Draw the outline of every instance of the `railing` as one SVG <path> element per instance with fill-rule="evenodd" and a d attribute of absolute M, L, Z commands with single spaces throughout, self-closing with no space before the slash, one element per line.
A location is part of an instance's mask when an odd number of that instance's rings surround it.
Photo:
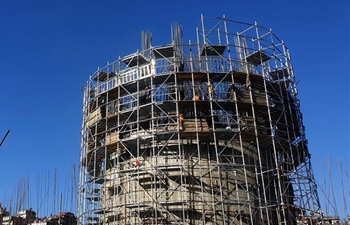
<path fill-rule="evenodd" d="M 141 78 L 142 78 L 154 75 L 160 75 L 165 74 L 171 72 L 183 71 L 188 72 L 209 72 L 213 73 L 220 72 L 228 72 L 232 70 L 242 72 L 247 72 L 257 74 L 263 74 L 263 69 L 267 70 L 261 65 L 255 66 L 251 64 L 235 59 L 231 60 L 231 61 L 226 58 L 215 56 L 216 57 L 211 56 L 211 57 L 202 58 L 196 57 L 191 61 L 187 58 L 185 61 L 179 62 L 177 61 L 173 62 L 168 59 L 160 59 L 154 60 L 150 63 L 142 66 L 136 67 L 127 68 L 123 70 L 114 77 L 106 81 L 96 84 L 94 88 L 96 92 L 95 96 L 110 90 L 118 86 L 133 82 Z M 296 88 L 291 87 L 289 88 L 293 90 Z"/>
<path fill-rule="evenodd" d="M 119 74 L 119 83 L 120 85 L 123 84 L 131 82 L 137 79 L 138 79 L 139 75 L 137 66 L 136 68 L 132 67 L 134 68 L 129 68 L 123 71 L 123 73 Z"/>
<path fill-rule="evenodd" d="M 128 68 L 124 70 L 116 76 L 104 82 L 98 83 L 95 88 L 97 93 L 96 94 L 98 95 L 102 93 L 110 90 L 120 85 L 126 84 L 134 81 L 140 78 L 141 77 L 145 77 L 149 76 L 153 74 L 152 64 L 151 63 L 146 65 L 138 67 L 134 67 Z"/>
<path fill-rule="evenodd" d="M 133 108 L 137 106 L 138 95 L 136 92 L 135 94 L 127 95 L 120 98 L 120 111 L 122 111 L 128 109 Z"/>

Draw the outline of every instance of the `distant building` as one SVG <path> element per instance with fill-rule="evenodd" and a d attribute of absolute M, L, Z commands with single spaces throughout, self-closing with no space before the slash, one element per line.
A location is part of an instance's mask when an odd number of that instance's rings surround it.
<path fill-rule="evenodd" d="M 337 225 L 350 225 L 350 214 L 347 219 L 347 222 L 342 223 L 339 217 L 340 216 L 322 216 L 322 218 L 316 217 L 307 216 L 299 217 L 297 221 L 297 224 L 300 225 L 324 225 L 328 224 Z"/>
<path fill-rule="evenodd" d="M 33 211 L 31 207 L 29 210 L 24 210 L 20 211 L 17 213 L 18 217 L 21 217 L 24 221 L 25 224 L 30 224 L 34 222 L 36 218 L 36 212 Z"/>
<path fill-rule="evenodd" d="M 9 215 L 8 211 L 7 213 L 5 206 L 4 208 L 0 202 L 0 224 L 4 223 L 3 222 L 3 218 Z"/>
<path fill-rule="evenodd" d="M 1 204 L 0 206 L 0 225 L 55 225 L 75 225 L 77 224 L 77 220 L 74 214 L 69 212 L 63 212 L 58 215 L 42 218 L 38 218 L 36 217 L 36 213 L 31 209 L 27 210 L 19 211 L 16 216 L 10 216 L 6 209 L 1 207 Z"/>

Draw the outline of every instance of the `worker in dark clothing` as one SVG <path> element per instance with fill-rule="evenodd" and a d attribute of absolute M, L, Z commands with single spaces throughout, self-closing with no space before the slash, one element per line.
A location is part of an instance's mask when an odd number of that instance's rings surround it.
<path fill-rule="evenodd" d="M 231 83 L 227 93 L 227 99 L 232 100 L 236 99 L 235 98 L 236 87 L 235 86 L 232 82 L 232 85 Z"/>
<path fill-rule="evenodd" d="M 145 92 L 146 88 L 140 92 L 140 104 L 142 105 L 146 103 L 146 90 Z"/>
<path fill-rule="evenodd" d="M 146 86 L 144 90 L 143 91 L 144 98 L 143 101 L 144 99 L 144 104 L 152 102 L 151 101 L 151 91 L 149 86 Z"/>
<path fill-rule="evenodd" d="M 185 94 L 184 85 L 185 84 L 181 83 L 178 85 L 179 94 L 180 94 L 179 96 L 179 100 L 184 100 L 185 98 Z"/>

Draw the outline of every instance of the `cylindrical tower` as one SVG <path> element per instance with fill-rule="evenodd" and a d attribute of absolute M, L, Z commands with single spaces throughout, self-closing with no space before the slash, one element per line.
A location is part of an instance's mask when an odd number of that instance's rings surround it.
<path fill-rule="evenodd" d="M 182 40 L 182 27 L 176 24 L 172 25 L 172 44 L 155 47 L 151 47 L 151 33 L 145 32 L 142 36 L 142 51 L 123 57 L 98 70 L 90 77 L 84 90 L 78 213 L 79 224 L 279 224 L 296 224 L 298 216 L 316 216 L 320 208 L 313 176 L 294 75 L 287 47 L 273 32 L 258 25 L 233 21 L 226 18 L 206 18 L 202 16 L 195 43 L 190 41 L 186 45 Z"/>

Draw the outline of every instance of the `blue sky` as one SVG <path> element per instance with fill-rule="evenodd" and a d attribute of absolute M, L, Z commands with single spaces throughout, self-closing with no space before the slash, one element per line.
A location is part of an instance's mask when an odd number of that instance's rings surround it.
<path fill-rule="evenodd" d="M 195 29 L 200 21 L 200 13 L 209 16 L 223 16 L 235 20 L 253 23 L 256 21 L 265 27 L 272 28 L 279 38 L 283 39 L 290 50 L 297 80 L 301 79 L 299 86 L 299 96 L 316 178 L 327 194 L 331 186 L 325 182 L 331 176 L 333 181 L 337 210 L 341 217 L 345 215 L 338 164 L 342 163 L 344 184 L 348 189 L 347 198 L 349 198 L 349 179 L 344 172 L 350 172 L 349 119 L 349 2 L 345 0 L 323 1 L 312 0 L 306 1 L 253 1 L 196 1 L 108 1 L 66 1 L 34 0 L 30 1 L 2 0 L 0 4 L 0 96 L 1 100 L 0 119 L 0 137 L 10 128 L 11 132 L 0 150 L 0 202 L 8 203 L 14 189 L 22 178 L 27 176 L 33 190 L 37 183 L 44 189 L 53 178 L 55 168 L 57 168 L 57 192 L 68 192 L 73 164 L 77 167 L 79 162 L 82 97 L 81 86 L 84 86 L 88 78 L 98 67 L 141 48 L 141 30 L 150 30 L 153 34 L 153 44 L 158 45 L 170 43 L 170 24 L 175 21 L 184 26 L 184 37 L 195 40 Z M 39 194 L 32 194 L 29 204 L 36 208 Z M 328 165 L 332 165 L 332 173 L 327 172 Z M 318 190 L 323 204 L 322 191 Z M 52 184 L 49 194 L 54 193 Z"/>

